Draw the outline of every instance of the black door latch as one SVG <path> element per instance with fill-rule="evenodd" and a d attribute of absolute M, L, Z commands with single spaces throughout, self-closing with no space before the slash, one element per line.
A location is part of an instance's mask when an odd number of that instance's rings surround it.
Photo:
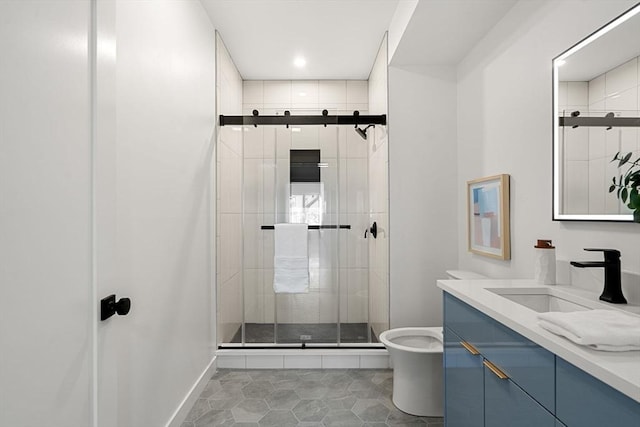
<path fill-rule="evenodd" d="M 109 318 L 115 314 L 126 316 L 129 312 L 131 307 L 131 303 L 130 298 L 120 298 L 116 303 L 116 298 L 115 294 L 106 297 L 101 300 L 101 320 L 103 321 Z"/>

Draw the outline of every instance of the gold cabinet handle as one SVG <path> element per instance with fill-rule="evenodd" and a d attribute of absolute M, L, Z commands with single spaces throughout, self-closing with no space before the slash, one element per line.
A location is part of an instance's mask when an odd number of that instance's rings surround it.
<path fill-rule="evenodd" d="M 479 355 L 480 353 L 474 346 L 464 341 L 461 341 L 460 344 L 473 355 Z"/>
<path fill-rule="evenodd" d="M 492 372 L 501 379 L 508 379 L 509 377 L 500 369 L 492 363 L 486 359 L 482 361 L 484 365 L 485 366 Z"/>

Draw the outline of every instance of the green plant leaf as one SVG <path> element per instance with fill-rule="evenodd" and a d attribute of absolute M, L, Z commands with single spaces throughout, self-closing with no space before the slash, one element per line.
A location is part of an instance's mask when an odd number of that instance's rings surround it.
<path fill-rule="evenodd" d="M 628 189 L 626 188 L 622 188 L 621 197 L 622 202 L 625 204 L 628 196 Z"/>
<path fill-rule="evenodd" d="M 638 190 L 639 189 L 633 188 L 629 193 L 629 208 L 632 209 L 640 209 L 640 196 Z"/>
<path fill-rule="evenodd" d="M 623 166 L 624 164 L 628 162 L 632 155 L 632 153 L 630 152 L 625 155 L 625 156 L 621 158 L 619 163 L 618 166 L 619 167 Z"/>
<path fill-rule="evenodd" d="M 636 209 L 633 213 L 633 218 L 634 222 L 639 223 L 640 223 L 640 209 Z"/>
<path fill-rule="evenodd" d="M 613 193 L 611 192 L 615 191 L 616 186 L 615 185 L 611 185 L 609 188 L 609 193 Z"/>
<path fill-rule="evenodd" d="M 612 160 L 610 161 L 613 162 L 617 160 L 619 160 L 619 158 L 620 152 L 617 152 L 614 156 Z"/>

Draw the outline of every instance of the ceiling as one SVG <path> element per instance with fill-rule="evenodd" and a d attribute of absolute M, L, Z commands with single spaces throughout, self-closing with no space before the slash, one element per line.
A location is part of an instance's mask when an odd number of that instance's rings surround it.
<path fill-rule="evenodd" d="M 396 8 L 400 2 L 416 3 L 416 0 L 201 0 L 215 27 L 221 35 L 243 79 L 367 79 L 385 32 L 389 29 Z M 393 57 L 393 65 L 456 65 L 518 0 L 419 0 Z M 307 62 L 305 68 L 296 68 L 292 63 L 297 56 L 304 56 Z"/>
<path fill-rule="evenodd" d="M 219 32 L 244 80 L 261 79 L 367 79 L 377 52 L 394 13 L 399 0 L 201 0 L 215 27 Z M 305 57 L 307 65 L 300 69 L 293 65 L 294 58 L 299 55 Z"/>
<path fill-rule="evenodd" d="M 509 10 L 518 0 L 420 0 L 406 28 L 401 41 L 394 54 L 392 60 L 392 65 L 457 65 L 469 52 Z"/>

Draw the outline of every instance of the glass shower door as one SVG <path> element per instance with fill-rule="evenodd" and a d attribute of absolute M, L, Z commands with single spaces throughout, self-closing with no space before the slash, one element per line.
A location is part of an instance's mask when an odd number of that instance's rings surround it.
<path fill-rule="evenodd" d="M 275 323 L 274 332 L 276 344 L 303 345 L 336 345 L 339 341 L 339 243 L 340 227 L 339 148 L 337 127 L 303 126 L 277 129 L 275 147 L 277 162 L 275 205 L 276 223 L 305 223 L 308 227 L 309 286 L 305 293 L 274 293 L 275 307 Z"/>

